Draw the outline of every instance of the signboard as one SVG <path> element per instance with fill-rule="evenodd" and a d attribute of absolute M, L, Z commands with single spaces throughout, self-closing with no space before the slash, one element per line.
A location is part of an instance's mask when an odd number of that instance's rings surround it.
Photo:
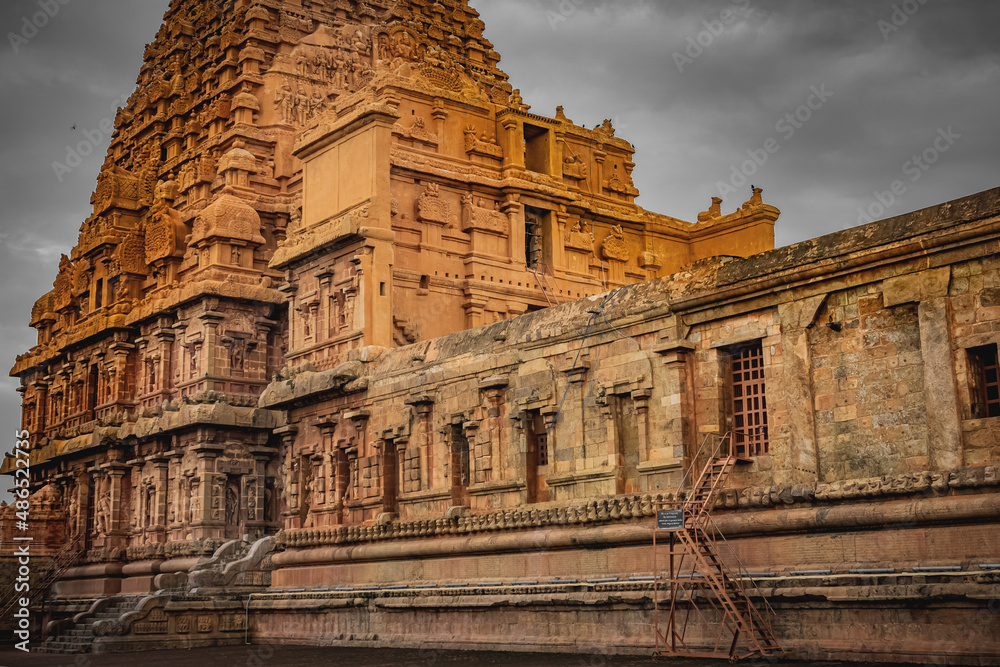
<path fill-rule="evenodd" d="M 657 510 L 657 530 L 684 530 L 684 518 L 682 510 Z"/>

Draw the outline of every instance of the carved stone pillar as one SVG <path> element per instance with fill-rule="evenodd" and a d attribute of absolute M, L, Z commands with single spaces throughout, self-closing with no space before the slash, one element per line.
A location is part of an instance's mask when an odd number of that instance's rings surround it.
<path fill-rule="evenodd" d="M 266 470 L 269 457 L 262 455 L 255 455 L 255 473 L 256 481 L 254 486 L 247 488 L 247 521 L 249 526 L 265 529 L 266 493 Z"/>
<path fill-rule="evenodd" d="M 182 529 L 185 521 L 182 501 L 184 493 L 182 487 L 182 477 L 181 473 L 182 453 L 175 448 L 169 455 L 168 468 L 168 478 L 174 481 L 168 490 L 166 518 L 167 516 L 166 526 L 168 530 Z"/>
<path fill-rule="evenodd" d="M 672 457 L 683 462 L 685 468 L 689 464 L 688 457 L 694 454 L 696 448 L 694 428 L 694 418 L 695 412 L 693 386 L 693 378 L 688 365 L 695 346 L 685 341 L 666 342 L 654 350 L 661 355 L 664 367 L 664 386 L 667 399 L 664 409 L 664 431 L 661 435 L 672 448 Z"/>
<path fill-rule="evenodd" d="M 35 391 L 35 414 L 33 419 L 34 429 L 40 433 L 47 427 L 46 410 L 48 399 L 48 384 L 43 381 L 39 381 L 33 384 Z"/>
<path fill-rule="evenodd" d="M 319 477 L 320 485 L 313 491 L 317 494 L 316 503 L 320 505 L 333 506 L 337 504 L 336 485 L 332 478 L 335 474 L 332 453 L 335 448 L 334 437 L 338 421 L 326 416 L 315 423 L 321 434 L 320 452 L 317 456 L 318 460 L 315 465 L 319 466 L 320 473 Z"/>
<path fill-rule="evenodd" d="M 558 462 L 557 449 L 559 442 L 557 438 L 557 425 L 559 412 L 558 407 L 553 405 L 541 408 L 540 413 L 543 419 L 545 428 L 546 440 L 549 451 L 550 470 L 554 473 L 557 472 Z"/>
<path fill-rule="evenodd" d="M 154 336 L 159 344 L 158 377 L 159 386 L 158 389 L 165 394 L 171 390 L 173 386 L 173 363 L 172 365 L 174 342 L 176 337 L 174 333 L 171 329 L 165 327 L 161 327 L 154 332 Z"/>
<path fill-rule="evenodd" d="M 112 398 L 116 402 L 131 401 L 132 395 L 129 385 L 129 379 L 128 366 L 129 354 L 135 350 L 135 345 L 122 342 L 116 342 L 109 347 L 113 355 L 113 362 L 114 385 L 111 389 Z"/>
<path fill-rule="evenodd" d="M 124 527 L 121 523 L 122 495 L 122 479 L 125 473 L 125 467 L 116 467 L 108 469 L 107 473 L 109 481 L 109 500 L 110 514 L 108 518 L 109 531 L 108 535 L 120 532 Z"/>
<path fill-rule="evenodd" d="M 214 519 L 212 509 L 212 492 L 216 452 L 209 450 L 199 450 L 197 454 L 196 470 L 192 482 L 192 514 L 193 518 L 192 527 L 196 529 L 196 537 L 202 538 L 211 536 L 210 527 L 217 525 Z"/>
<path fill-rule="evenodd" d="M 885 280 L 883 287 L 884 306 L 888 307 L 917 302 L 918 306 L 921 354 L 923 363 L 929 465 L 932 470 L 946 471 L 964 466 L 964 452 L 961 417 L 950 325 L 950 306 L 948 299 L 951 277 L 951 266 Z"/>
<path fill-rule="evenodd" d="M 155 487 L 155 501 L 153 507 L 153 528 L 157 532 L 158 537 L 162 536 L 167 524 L 168 483 L 169 477 L 169 461 L 165 458 L 153 459 L 153 472 Z"/>
<path fill-rule="evenodd" d="M 276 490 L 284 500 L 284 507 L 281 511 L 281 515 L 285 518 L 287 528 L 289 519 L 298 514 L 299 502 L 299 493 L 297 475 L 294 465 L 294 447 L 298 429 L 294 424 L 274 430 L 281 440 L 279 456 L 282 462 L 281 470 L 278 481 L 280 488 Z"/>
<path fill-rule="evenodd" d="M 525 150 L 523 134 L 521 126 L 516 117 L 507 116 L 500 120 L 504 131 L 501 136 L 501 141 L 504 157 L 503 168 L 525 169 Z"/>
<path fill-rule="evenodd" d="M 202 376 L 214 377 L 219 376 L 221 372 L 218 359 L 218 350 L 221 345 L 221 341 L 218 329 L 225 317 L 223 313 L 215 311 L 206 311 L 197 317 L 205 324 L 204 355 L 204 365 Z M 213 383 L 207 383 L 205 389 L 215 389 Z"/>
<path fill-rule="evenodd" d="M 413 442 L 419 450 L 420 477 L 419 484 L 419 489 L 426 490 L 436 487 L 438 480 L 434 480 L 435 462 L 439 457 L 435 457 L 432 419 L 433 411 L 433 399 L 425 395 L 411 397 L 406 403 L 414 408 L 418 421 L 417 432 Z M 401 484 L 400 491 L 405 488 Z M 401 471 L 404 466 L 400 466 Z"/>
<path fill-rule="evenodd" d="M 566 259 L 566 252 L 564 240 L 568 229 L 570 228 L 570 215 L 565 212 L 556 212 L 553 216 L 552 230 L 551 230 L 553 242 L 552 247 L 553 256 L 552 261 L 555 268 L 564 270 L 568 268 L 568 263 Z M 560 157 L 559 168 L 561 170 L 561 159 Z"/>
<path fill-rule="evenodd" d="M 784 447 L 771 447 L 771 453 L 775 460 L 774 483 L 779 484 L 814 482 L 819 480 L 819 453 L 815 417 L 815 397 L 811 381 L 812 375 L 811 351 L 808 332 L 825 300 L 826 294 L 807 299 L 779 305 L 778 311 L 781 322 L 781 342 L 783 370 L 783 380 L 777 387 L 787 411 L 789 436 Z"/>
<path fill-rule="evenodd" d="M 77 470 L 72 474 L 75 481 L 74 493 L 76 500 L 75 518 L 71 513 L 70 520 L 69 533 L 71 537 L 83 538 L 86 532 L 87 527 L 86 522 L 88 502 L 89 503 L 87 475 L 85 472 Z"/>
<path fill-rule="evenodd" d="M 597 166 L 595 177 L 593 181 L 594 185 L 594 191 L 599 194 L 601 193 L 601 189 L 604 182 L 604 166 L 608 155 L 602 151 L 595 151 L 593 156 Z"/>
<path fill-rule="evenodd" d="M 648 426 L 649 399 L 652 393 L 650 389 L 639 389 L 630 393 L 635 406 L 639 448 L 639 461 L 640 465 L 649 461 L 649 439 Z"/>

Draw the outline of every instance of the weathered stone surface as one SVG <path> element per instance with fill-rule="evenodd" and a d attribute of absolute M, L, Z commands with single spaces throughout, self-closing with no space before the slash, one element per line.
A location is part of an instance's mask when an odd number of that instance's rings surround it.
<path fill-rule="evenodd" d="M 718 200 L 692 224 L 637 207 L 632 148 L 607 121 L 595 130 L 532 112 L 507 80 L 477 14 L 464 0 L 410 1 L 238 2 L 224 12 L 196 1 L 178 0 L 146 54 L 136 90 L 122 111 L 79 241 L 30 315 L 39 343 L 16 361 L 33 471 L 26 481 L 38 543 L 51 553 L 64 538 L 83 554 L 55 586 L 65 614 L 112 614 L 88 621 L 102 651 L 237 641 L 248 629 L 234 596 L 276 586 L 462 584 L 461 579 L 501 580 L 503 591 L 372 592 L 298 597 L 288 592 L 250 604 L 257 636 L 339 642 L 352 635 L 406 646 L 423 616 L 449 619 L 428 627 L 429 643 L 455 643 L 445 626 L 485 614 L 484 643 L 500 642 L 510 624 L 545 626 L 520 647 L 569 646 L 609 625 L 620 631 L 601 646 L 630 652 L 648 647 L 649 585 L 625 580 L 650 573 L 649 532 L 655 509 L 688 493 L 713 435 L 738 431 L 742 458 L 718 507 L 717 525 L 747 565 L 783 574 L 768 594 L 813 623 L 804 631 L 791 620 L 780 630 L 799 656 L 884 658 L 900 646 L 888 621 L 856 650 L 850 632 L 875 617 L 857 604 L 877 600 L 911 625 L 901 635 L 917 640 L 934 625 L 911 608 L 921 593 L 937 604 L 986 599 L 996 583 L 978 565 L 995 563 L 1000 427 L 983 378 L 1000 334 L 999 190 L 774 251 L 775 209 L 758 190 L 736 212 L 724 215 Z M 960 579 L 876 585 L 823 577 L 799 585 L 792 571 L 828 569 L 845 578 L 858 566 L 900 570 L 928 563 L 963 567 Z M 79 610 L 66 600 L 74 596 L 153 592 L 135 607 Z M 17 507 L 3 507 L 0 546 L 11 546 Z M 615 585 L 553 583 L 613 574 Z M 935 649 L 919 642 L 902 659 L 923 659 Z M 734 363 L 749 350 L 755 366 L 734 371 Z M 17 475 L 17 458 L 7 457 L 1 472 Z M 539 583 L 512 591 L 516 577 Z"/>

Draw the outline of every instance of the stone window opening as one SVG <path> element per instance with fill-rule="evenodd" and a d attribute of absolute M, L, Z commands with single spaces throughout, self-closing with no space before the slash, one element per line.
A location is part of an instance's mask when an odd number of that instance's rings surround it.
<path fill-rule="evenodd" d="M 736 456 L 748 458 L 769 454 L 769 439 L 766 388 L 764 375 L 762 342 L 758 340 L 752 343 L 728 348 L 729 391 L 731 395 L 732 423 L 732 433 Z"/>
<path fill-rule="evenodd" d="M 527 499 L 529 503 L 547 502 L 549 498 L 549 492 L 546 477 L 549 470 L 549 443 L 548 430 L 543 416 L 539 410 L 527 410 L 524 414 L 524 427 L 526 467 Z"/>
<path fill-rule="evenodd" d="M 29 431 L 32 431 L 34 427 L 33 418 L 35 411 L 35 403 L 25 403 L 22 410 L 22 414 L 24 415 L 24 428 Z"/>
<path fill-rule="evenodd" d="M 383 512 L 388 513 L 396 513 L 398 504 L 398 493 L 400 488 L 399 479 L 398 451 L 396 440 L 384 440 L 381 444 L 381 461 Z"/>
<path fill-rule="evenodd" d="M 526 207 L 525 216 L 525 254 L 526 266 L 530 271 L 544 272 L 546 268 L 545 262 L 546 242 L 544 231 L 544 217 L 546 212 L 540 209 Z"/>
<path fill-rule="evenodd" d="M 108 300 L 110 304 L 116 301 L 118 297 L 118 293 L 119 277 L 112 277 L 108 279 L 107 287 L 108 285 Z"/>
<path fill-rule="evenodd" d="M 99 382 L 100 384 L 98 365 L 92 365 L 89 370 L 87 385 L 87 393 L 86 410 L 88 411 L 90 418 L 94 417 L 93 412 L 97 407 L 99 400 Z"/>
<path fill-rule="evenodd" d="M 615 453 L 617 462 L 616 491 L 618 495 L 638 492 L 640 462 L 642 445 L 640 433 L 640 416 L 635 400 L 627 393 L 607 397 L 614 428 Z"/>
<path fill-rule="evenodd" d="M 103 299 L 104 295 L 103 290 L 103 279 L 97 279 L 95 287 L 95 310 L 101 309 L 103 306 Z"/>
<path fill-rule="evenodd" d="M 550 156 L 551 148 L 550 131 L 543 127 L 525 124 L 524 129 L 525 151 L 525 165 L 527 170 L 538 173 L 550 174 Z"/>
<path fill-rule="evenodd" d="M 468 489 L 471 480 L 470 447 L 469 439 L 461 423 L 456 423 L 451 425 L 450 437 L 451 461 L 450 471 L 451 475 L 452 499 L 452 504 L 456 506 L 466 506 L 468 502 Z"/>
<path fill-rule="evenodd" d="M 973 419 L 1000 417 L 1000 367 L 998 361 L 997 344 L 968 349 L 970 390 L 971 396 L 971 415 Z"/>

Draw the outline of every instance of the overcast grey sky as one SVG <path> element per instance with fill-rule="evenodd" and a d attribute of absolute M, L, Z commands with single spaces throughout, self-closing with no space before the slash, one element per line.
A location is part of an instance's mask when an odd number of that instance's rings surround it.
<path fill-rule="evenodd" d="M 608 117 L 637 149 L 635 178 L 644 208 L 689 220 L 708 207 L 710 197 L 725 191 L 724 213 L 732 211 L 749 196 L 749 182 L 765 188 L 765 200 L 783 210 L 776 234 L 780 246 L 858 224 L 863 209 L 875 215 L 895 180 L 906 191 L 885 206 L 883 218 L 1000 186 L 1000 137 L 995 124 L 1000 101 L 1000 3 L 995 0 L 471 0 L 487 24 L 487 34 L 503 57 L 501 64 L 534 112 L 551 116 L 560 104 L 571 119 L 591 127 Z M 5 451 L 20 418 L 16 381 L 5 377 L 17 354 L 34 344 L 34 332 L 27 327 L 32 302 L 52 286 L 60 253 L 68 252 L 90 208 L 89 201 L 109 139 L 92 133 L 133 88 L 145 43 L 153 39 L 169 0 L 4 0 L 0 9 L 0 87 L 4 103 L 0 107 L 0 367 L 0 421 Z M 89 139 L 100 145 L 70 173 L 57 175 L 52 163 L 66 161 L 67 147 Z M 33 35 L 24 25 L 40 10 L 40 3 L 60 6 L 58 12 L 27 41 L 10 35 Z M 912 161 L 926 152 L 935 164 Z M 740 168 L 753 174 L 743 183 Z"/>

